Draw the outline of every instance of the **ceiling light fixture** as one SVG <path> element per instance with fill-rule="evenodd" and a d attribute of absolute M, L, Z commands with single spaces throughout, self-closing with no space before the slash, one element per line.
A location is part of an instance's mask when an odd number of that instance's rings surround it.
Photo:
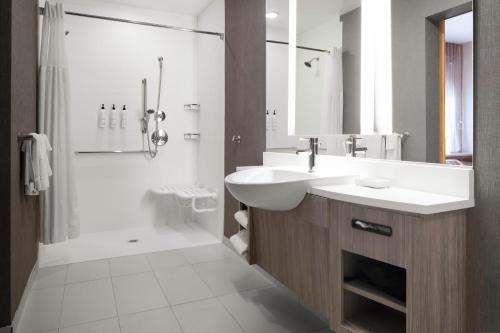
<path fill-rule="evenodd" d="M 266 18 L 269 19 L 276 19 L 279 15 L 279 13 L 275 11 L 268 11 L 266 14 Z"/>

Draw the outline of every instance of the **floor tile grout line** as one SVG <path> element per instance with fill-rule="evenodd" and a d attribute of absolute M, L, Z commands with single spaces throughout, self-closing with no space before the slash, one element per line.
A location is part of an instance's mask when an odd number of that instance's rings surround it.
<path fill-rule="evenodd" d="M 109 320 L 116 319 L 118 320 L 118 316 L 114 316 L 112 317 L 108 317 L 94 320 L 88 321 L 83 322 L 66 326 L 62 326 L 57 329 L 59 330 L 65 329 L 72 328 L 80 326 L 83 326 L 91 324 Z"/>
<path fill-rule="evenodd" d="M 153 276 L 160 289 L 161 292 L 168 306 L 171 306 L 170 302 L 165 292 L 162 287 L 157 275 L 157 272 L 153 270 L 153 272 L 152 270 Z"/>
<path fill-rule="evenodd" d="M 229 315 L 241 329 L 243 331 L 241 332 L 247 332 L 242 325 L 237 319 L 237 318 L 233 316 L 233 315 L 229 310 L 219 298 L 220 297 L 216 297 L 217 301 Z"/>
<path fill-rule="evenodd" d="M 59 320 L 59 324 L 57 329 L 59 333 L 59 331 L 63 326 L 63 319 L 64 303 L 66 295 L 66 290 L 67 286 L 65 284 L 63 287 L 63 295 L 61 300 L 60 309 Z"/>
<path fill-rule="evenodd" d="M 217 297 L 217 295 L 215 291 L 211 287 L 203 278 L 201 273 L 197 270 L 194 264 L 192 265 L 193 270 L 197 276 L 207 287 L 214 296 L 215 297 Z"/>
<path fill-rule="evenodd" d="M 114 281 L 112 275 L 110 278 L 111 286 L 115 308 L 115 312 L 117 317 L 118 325 L 120 332 L 122 331 L 122 327 L 119 315 L 117 297 L 116 299 L 115 286 Z M 111 276 L 111 266 L 110 259 L 107 259 L 108 268 Z"/>
<path fill-rule="evenodd" d="M 61 301 L 60 307 L 59 324 L 57 330 L 57 332 L 59 332 L 61 327 L 62 327 L 63 315 L 64 306 L 64 302 L 66 294 L 66 280 L 68 276 L 69 272 L 69 265 L 66 265 L 64 282 L 63 289 L 63 295 Z"/>
<path fill-rule="evenodd" d="M 102 280 L 111 279 L 112 276 L 107 276 L 105 277 L 95 278 L 87 280 L 78 281 L 66 283 L 65 282 L 64 286 L 68 286 L 85 283 L 92 282 L 100 281 Z"/>
<path fill-rule="evenodd" d="M 59 330 L 71 327 L 86 325 L 92 323 L 96 323 L 96 322 L 108 320 L 113 319 L 118 317 L 118 312 L 116 312 L 116 315 L 99 319 L 86 321 L 65 326 L 62 325 L 62 315 L 61 317 L 61 321 L 60 325 Z M 104 280 L 110 280 L 113 294 L 114 294 L 112 280 L 110 276 L 109 278 L 96 280 L 90 281 L 85 281 L 88 282 L 92 282 Z M 66 286 L 64 286 L 65 290 L 64 292 L 64 296 L 65 296 L 66 290 Z M 115 302 L 115 310 L 116 308 L 116 300 Z M 75 284 L 71 284 L 69 285 L 73 285 Z"/>
<path fill-rule="evenodd" d="M 118 317 L 122 317 L 133 316 L 138 314 L 142 314 L 146 313 L 163 309 L 169 309 L 173 307 L 171 306 L 167 305 L 165 306 L 157 307 L 150 309 L 142 310 L 135 312 L 130 313 L 126 313 L 116 316 Z"/>
<path fill-rule="evenodd" d="M 253 288 L 231 291 L 231 292 L 218 295 L 203 278 L 201 273 L 196 269 L 195 265 L 193 265 L 193 268 L 196 273 L 199 277 L 207 286 L 213 293 L 215 297 L 219 297 L 231 294 L 243 292 L 268 288 L 275 286 L 277 285 L 271 280 L 256 270 L 256 269 L 249 265 L 249 269 L 256 272 L 260 274 L 260 276 L 266 280 L 268 280 L 272 283 L 269 285 Z M 232 259 L 234 258 L 228 258 L 221 260 L 216 260 L 219 261 L 234 260 Z M 203 264 L 205 263 L 201 263 L 199 264 Z"/>
<path fill-rule="evenodd" d="M 173 308 L 173 306 L 171 306 L 167 296 L 158 278 L 157 273 L 154 269 L 153 271 L 153 275 L 166 301 L 168 306 L 174 317 L 177 323 L 179 328 L 180 328 L 181 332 L 185 332 L 184 331 L 178 318 L 177 317 Z"/>
<path fill-rule="evenodd" d="M 165 297 L 170 306 L 171 307 L 178 306 L 182 305 L 196 302 L 213 298 L 216 298 L 217 296 L 207 283 L 199 276 L 199 274 L 194 267 L 194 265 L 187 265 L 185 266 L 174 267 L 176 268 L 187 267 L 191 267 L 193 270 L 197 278 L 199 278 L 201 282 L 205 285 L 212 295 L 211 297 L 205 297 L 200 299 L 189 301 L 184 302 L 176 304 L 170 304 L 170 301 L 169 301 L 165 291 L 161 285 L 159 281 L 159 279 L 157 275 L 157 271 L 154 271 L 155 278 L 156 278 Z"/>

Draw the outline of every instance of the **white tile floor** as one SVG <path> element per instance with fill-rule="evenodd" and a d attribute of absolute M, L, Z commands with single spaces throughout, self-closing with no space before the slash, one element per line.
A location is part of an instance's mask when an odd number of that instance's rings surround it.
<path fill-rule="evenodd" d="M 248 265 L 222 244 L 216 244 L 193 248 L 131 256 L 51 267 L 41 268 L 29 293 L 27 304 L 16 333 L 287 333 L 328 333 L 327 324 L 299 303 L 297 298 L 282 287 L 276 285 L 254 268 Z"/>

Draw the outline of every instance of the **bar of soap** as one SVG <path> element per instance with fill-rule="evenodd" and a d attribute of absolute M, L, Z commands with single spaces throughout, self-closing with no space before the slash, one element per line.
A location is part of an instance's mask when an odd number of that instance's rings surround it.
<path fill-rule="evenodd" d="M 368 187 L 370 188 L 381 189 L 390 187 L 391 183 L 392 182 L 388 179 L 382 178 L 371 178 L 368 177 L 364 178 L 358 178 L 355 180 L 355 184 L 359 186 Z"/>

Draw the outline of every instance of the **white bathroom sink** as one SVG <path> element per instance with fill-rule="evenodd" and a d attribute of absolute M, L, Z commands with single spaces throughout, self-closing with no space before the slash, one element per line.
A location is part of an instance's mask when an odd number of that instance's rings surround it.
<path fill-rule="evenodd" d="M 225 179 L 225 184 L 231 194 L 239 201 L 250 207 L 279 211 L 285 211 L 290 210 L 296 207 L 300 204 L 311 187 L 349 182 L 354 177 L 349 175 L 342 175 L 326 172 L 315 172 L 311 173 L 296 167 L 285 168 L 263 167 L 238 171 L 229 175 Z"/>

